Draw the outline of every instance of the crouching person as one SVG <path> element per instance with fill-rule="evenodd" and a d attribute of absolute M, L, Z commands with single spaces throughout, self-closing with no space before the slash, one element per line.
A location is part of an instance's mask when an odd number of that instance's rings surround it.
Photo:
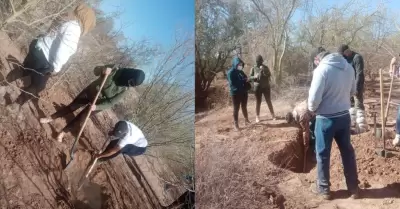
<path fill-rule="evenodd" d="M 148 145 L 148 142 L 142 132 L 137 126 L 130 122 L 126 121 L 120 121 L 116 123 L 116 124 L 113 130 L 110 134 L 112 139 L 106 148 L 102 153 L 96 154 L 93 157 L 98 158 L 98 162 L 103 162 L 111 159 L 121 154 L 132 156 L 136 156 L 144 154 Z"/>
<path fill-rule="evenodd" d="M 286 118 L 287 123 L 296 125 L 300 128 L 303 135 L 304 155 L 304 159 L 303 172 L 305 172 L 307 159 L 306 161 L 307 152 L 310 146 L 311 137 L 311 133 L 314 131 L 310 128 L 310 125 L 315 118 L 315 116 L 312 112 L 308 110 L 307 105 L 307 100 L 306 100 L 296 105 L 292 112 L 287 113 Z"/>

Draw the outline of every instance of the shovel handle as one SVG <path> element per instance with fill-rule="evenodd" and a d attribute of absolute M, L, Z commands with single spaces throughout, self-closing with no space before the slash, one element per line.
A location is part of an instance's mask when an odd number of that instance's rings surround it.
<path fill-rule="evenodd" d="M 70 151 L 70 158 L 71 156 L 70 162 L 67 163 L 67 167 L 72 160 L 73 160 L 73 156 L 75 148 L 76 145 L 79 140 L 81 135 L 82 135 L 84 128 L 90 116 L 92 111 L 90 107 L 89 110 L 86 116 L 83 124 L 79 132 L 77 137 L 76 138 Z M 92 103 L 92 104 L 96 104 L 98 98 L 102 90 L 107 79 L 109 74 L 105 74 L 107 75 L 104 75 L 101 85 Z"/>

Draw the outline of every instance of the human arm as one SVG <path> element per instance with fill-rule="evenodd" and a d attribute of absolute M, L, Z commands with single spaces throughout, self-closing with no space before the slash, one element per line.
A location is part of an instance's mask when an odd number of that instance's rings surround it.
<path fill-rule="evenodd" d="M 362 56 L 358 55 L 359 56 L 355 56 L 353 60 L 355 73 L 356 91 L 358 92 L 362 91 L 362 88 L 364 84 L 364 62 Z"/>
<path fill-rule="evenodd" d="M 126 93 L 126 91 L 123 91 L 117 94 L 113 97 L 112 98 L 100 99 L 96 102 L 96 110 L 103 110 L 108 109 L 112 107 L 122 99 Z"/>
<path fill-rule="evenodd" d="M 231 86 L 238 87 L 240 82 L 237 74 L 233 71 L 229 71 L 227 76 L 229 85 Z"/>
<path fill-rule="evenodd" d="M 122 149 L 117 145 L 112 148 L 108 150 L 103 151 L 105 152 L 99 154 L 95 154 L 95 156 L 93 157 L 98 158 L 103 158 L 108 157 L 114 155 L 114 154 L 119 152 Z"/>
<path fill-rule="evenodd" d="M 254 67 L 252 67 L 250 73 L 249 80 L 251 81 L 255 81 L 257 79 L 258 75 L 255 75 L 255 72 Z"/>
<path fill-rule="evenodd" d="M 352 81 L 352 85 L 350 94 L 351 96 L 355 96 L 357 94 L 356 81 L 354 74 L 355 72 L 353 68 L 350 64 L 347 65 L 349 66 L 351 73 L 352 71 L 351 76 L 353 78 Z"/>
<path fill-rule="evenodd" d="M 50 49 L 49 62 L 53 67 L 53 73 L 58 73 L 62 67 L 76 51 L 77 49 L 80 36 L 80 26 L 68 22 L 61 26 L 60 31 L 61 31 L 57 36 L 52 45 Z"/>
<path fill-rule="evenodd" d="M 109 75 L 113 69 L 115 65 L 113 64 L 108 64 L 110 65 L 99 66 L 95 67 L 93 71 L 94 75 L 97 76 L 104 75 L 108 73 Z"/>
<path fill-rule="evenodd" d="M 321 67 L 317 67 L 314 71 L 310 89 L 309 88 L 308 105 L 308 110 L 312 112 L 315 112 L 318 108 L 322 100 L 322 95 L 325 89 L 325 76 Z"/>
<path fill-rule="evenodd" d="M 396 58 L 394 57 L 391 59 L 390 68 L 389 67 L 390 71 L 388 72 L 393 73 L 395 69 Z"/>

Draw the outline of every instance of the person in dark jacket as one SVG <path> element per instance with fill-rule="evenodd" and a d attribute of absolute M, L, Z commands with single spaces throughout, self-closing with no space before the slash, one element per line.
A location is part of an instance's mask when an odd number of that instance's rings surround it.
<path fill-rule="evenodd" d="M 263 59 L 261 55 L 256 56 L 256 65 L 251 69 L 250 76 L 250 80 L 254 81 L 254 88 L 256 100 L 256 124 L 260 121 L 259 117 L 260 113 L 260 108 L 263 94 L 267 104 L 270 112 L 272 116 L 273 120 L 275 120 L 275 116 L 272 103 L 271 100 L 271 89 L 270 85 L 271 73 L 268 67 L 263 64 Z"/>
<path fill-rule="evenodd" d="M 356 87 L 356 96 L 352 97 L 351 100 L 352 107 L 354 107 L 361 110 L 364 110 L 363 98 L 364 88 L 364 61 L 362 56 L 358 53 L 351 50 L 348 45 L 341 45 L 338 50 L 338 52 L 344 56 L 347 61 L 351 64 L 355 71 Z"/>
<path fill-rule="evenodd" d="M 78 115 L 65 126 L 57 136 L 57 140 L 61 142 L 66 132 L 71 130 L 75 123 L 80 122 L 91 108 L 92 112 L 91 115 L 96 114 L 106 109 L 110 108 L 120 101 L 124 96 L 129 87 L 133 87 L 141 85 L 145 78 L 145 74 L 142 70 L 130 68 L 117 68 L 112 65 L 107 65 L 105 66 L 99 66 L 94 69 L 94 74 L 99 77 L 78 94 L 78 95 L 71 103 L 47 118 L 41 118 L 39 123 L 45 124 L 71 113 L 80 108 L 86 106 Z M 96 104 L 91 104 L 100 88 L 103 78 L 107 74 L 109 75 L 100 94 Z"/>
<path fill-rule="evenodd" d="M 238 116 L 239 108 L 241 107 L 243 115 L 245 119 L 246 124 L 249 124 L 250 122 L 248 118 L 247 108 L 248 92 L 249 85 L 249 80 L 247 76 L 243 71 L 244 63 L 240 58 L 236 57 L 232 61 L 232 65 L 231 69 L 227 72 L 227 78 L 229 83 L 230 91 L 230 95 L 231 95 L 234 108 L 233 116 L 234 118 L 234 126 L 235 130 L 239 130 L 238 120 Z"/>

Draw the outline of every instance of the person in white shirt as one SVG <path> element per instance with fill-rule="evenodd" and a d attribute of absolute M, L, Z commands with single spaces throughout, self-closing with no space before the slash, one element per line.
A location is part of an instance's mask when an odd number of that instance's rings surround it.
<path fill-rule="evenodd" d="M 32 41 L 29 47 L 29 51 L 23 63 L 24 69 L 23 77 L 30 76 L 31 78 L 31 85 L 25 88 L 24 90 L 37 96 L 46 86 L 46 84 L 50 76 L 59 73 L 63 66 L 76 51 L 78 46 L 79 39 L 95 27 L 96 23 L 96 18 L 94 10 L 85 4 L 80 4 L 72 12 L 67 14 L 66 17 L 61 20 L 61 24 L 53 24 L 46 35 L 42 35 Z M 17 102 L 22 104 L 31 99 L 21 95 Z"/>
<path fill-rule="evenodd" d="M 399 72 L 400 62 L 399 57 L 400 59 L 400 55 L 399 53 L 398 57 L 394 57 L 391 59 L 389 72 L 390 74 L 390 76 L 395 76 L 397 79 L 399 76 Z"/>
<path fill-rule="evenodd" d="M 113 158 L 120 154 L 124 154 L 130 156 L 136 156 L 141 155 L 145 153 L 148 145 L 148 142 L 140 129 L 132 123 L 127 121 L 118 121 L 114 127 L 113 131 L 111 131 L 109 135 L 113 138 L 103 152 L 99 154 L 95 154 L 94 157 L 98 158 L 98 162 L 103 162 Z"/>

